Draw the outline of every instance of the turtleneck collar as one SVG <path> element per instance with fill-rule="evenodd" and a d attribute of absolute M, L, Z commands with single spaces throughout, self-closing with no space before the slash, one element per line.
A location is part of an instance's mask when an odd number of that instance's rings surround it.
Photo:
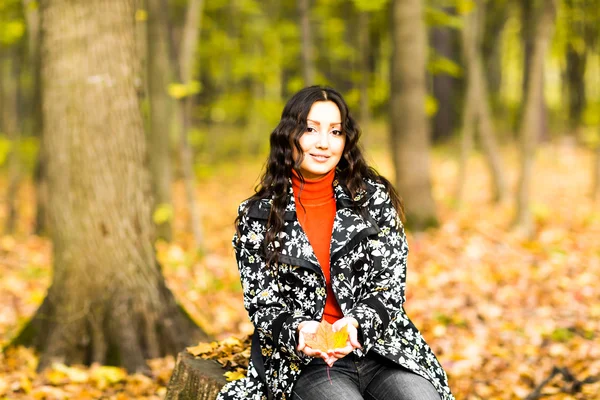
<path fill-rule="evenodd" d="M 305 179 L 304 185 L 302 188 L 302 183 L 296 171 L 292 170 L 292 186 L 296 199 L 300 198 L 303 205 L 319 205 L 330 200 L 334 199 L 334 194 L 333 183 L 335 176 L 335 168 L 324 176 L 316 179 Z"/>

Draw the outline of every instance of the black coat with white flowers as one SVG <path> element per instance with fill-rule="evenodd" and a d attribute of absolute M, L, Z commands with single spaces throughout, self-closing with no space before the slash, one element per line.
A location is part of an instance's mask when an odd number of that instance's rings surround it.
<path fill-rule="evenodd" d="M 337 210 L 334 221 L 330 251 L 330 268 L 333 291 L 344 315 L 357 319 L 360 327 L 359 337 L 364 350 L 354 350 L 359 357 L 373 351 L 426 378 L 433 384 L 443 400 L 454 400 L 448 385 L 446 374 L 433 353 L 404 311 L 406 270 L 408 248 L 402 224 L 383 184 L 366 180 L 366 190 L 358 197 L 367 196 L 363 212 L 356 212 L 345 188 L 336 180 L 333 184 Z M 221 390 L 218 399 L 291 399 L 292 389 L 304 365 L 310 362 L 312 358 L 296 350 L 298 325 L 305 320 L 322 320 L 326 298 L 326 282 L 317 259 L 305 233 L 297 220 L 293 193 L 290 185 L 284 228 L 275 244 L 280 251 L 276 268 L 267 266 L 262 248 L 271 201 L 262 199 L 250 205 L 247 201 L 240 205 L 239 236 L 235 235 L 233 240 L 244 294 L 244 304 L 255 327 L 252 356 L 246 378 L 231 382 Z"/>

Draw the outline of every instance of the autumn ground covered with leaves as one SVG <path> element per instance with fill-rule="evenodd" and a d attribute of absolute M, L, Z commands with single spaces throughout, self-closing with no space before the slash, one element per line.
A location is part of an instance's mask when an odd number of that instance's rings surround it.
<path fill-rule="evenodd" d="M 592 152 L 569 144 L 547 144 L 538 152 L 532 200 L 536 226 L 535 236 L 528 239 L 509 229 L 515 204 L 493 205 L 485 161 L 477 154 L 470 159 L 464 206 L 456 209 L 453 197 L 457 168 L 456 156 L 446 148 L 435 149 L 433 160 L 434 195 L 439 206 L 440 227 L 420 234 L 407 234 L 410 247 L 406 310 L 435 351 L 448 373 L 456 399 L 525 399 L 537 389 L 546 399 L 600 399 L 600 383 L 591 378 L 600 376 L 600 204 L 590 201 Z M 198 324 L 220 341 L 231 336 L 241 338 L 253 331 L 243 308 L 235 260 L 230 245 L 237 204 L 251 193 L 262 165 L 260 159 L 199 168 L 198 194 L 206 246 L 199 255 L 193 248 L 186 220 L 183 185 L 174 185 L 175 214 L 173 243 L 157 243 L 158 256 L 170 287 Z M 40 374 L 35 373 L 37 357 L 30 349 L 19 348 L 0 355 L 0 399 L 162 399 L 175 361 L 172 357 L 150 361 L 153 376 L 129 375 L 119 368 L 98 366 L 87 367 L 58 365 Z M 32 188 L 28 183 L 19 190 L 20 220 L 17 234 L 0 238 L 0 346 L 5 346 L 41 303 L 51 278 L 52 255 L 49 240 L 30 235 L 34 212 Z M 515 187 L 517 176 L 517 152 L 508 147 L 503 154 L 511 187 Z M 370 158 L 382 173 L 392 175 L 388 154 L 374 151 Z M 553 372 L 561 372 L 541 386 Z M 7 179 L 3 178 L 1 187 L 5 193 Z"/>

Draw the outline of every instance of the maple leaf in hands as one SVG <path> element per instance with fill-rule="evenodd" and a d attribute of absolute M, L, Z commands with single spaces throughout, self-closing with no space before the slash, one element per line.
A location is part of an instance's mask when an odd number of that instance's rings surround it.
<path fill-rule="evenodd" d="M 305 341 L 306 345 L 312 348 L 312 349 L 322 351 L 324 354 L 336 349 L 345 347 L 348 339 L 347 325 L 336 332 L 333 331 L 332 326 L 329 322 L 323 320 L 315 333 L 308 333 L 304 334 Z"/>

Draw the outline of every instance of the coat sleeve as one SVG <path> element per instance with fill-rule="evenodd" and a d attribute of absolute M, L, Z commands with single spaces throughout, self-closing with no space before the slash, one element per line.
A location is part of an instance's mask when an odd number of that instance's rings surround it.
<path fill-rule="evenodd" d="M 307 363 L 311 358 L 296 350 L 297 344 L 297 328 L 301 322 L 311 320 L 306 316 L 294 313 L 287 300 L 281 296 L 276 273 L 272 267 L 268 266 L 261 250 L 265 233 L 265 228 L 263 224 L 248 217 L 245 203 L 242 203 L 238 211 L 239 219 L 238 233 L 234 234 L 233 241 L 243 292 L 244 305 L 255 328 L 259 331 L 263 356 L 270 356 L 272 350 L 277 350 L 292 360 Z"/>
<path fill-rule="evenodd" d="M 357 300 L 353 308 L 347 312 L 345 316 L 354 317 L 359 323 L 359 332 L 364 355 L 383 337 L 391 319 L 399 317 L 405 300 L 406 268 L 408 247 L 402 223 L 383 185 L 377 185 L 377 190 L 370 200 L 369 211 L 372 218 L 377 224 L 380 230 L 377 237 L 369 240 L 367 250 L 372 261 L 372 271 L 362 291 L 361 298 Z"/>

